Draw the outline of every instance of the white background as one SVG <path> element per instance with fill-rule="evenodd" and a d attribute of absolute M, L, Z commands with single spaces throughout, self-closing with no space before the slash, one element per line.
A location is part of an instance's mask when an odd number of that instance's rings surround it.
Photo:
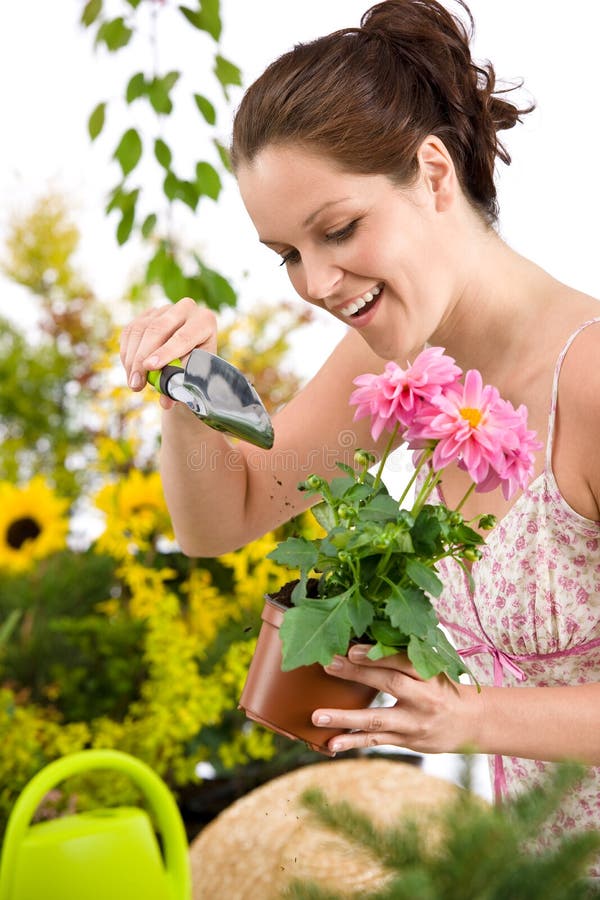
<path fill-rule="evenodd" d="M 71 1 L 22 0 L 0 6 L 0 80 L 2 101 L 0 147 L 0 248 L 10 214 L 27 209 L 34 198 L 52 186 L 67 194 L 83 233 L 79 262 L 102 298 L 116 302 L 130 273 L 139 265 L 139 250 L 134 245 L 118 248 L 114 239 L 114 223 L 103 216 L 106 193 L 118 180 L 119 172 L 109 158 L 122 130 L 136 123 L 137 110 L 118 102 L 127 79 L 135 69 L 151 70 L 152 58 L 145 40 L 134 43 L 135 67 L 129 49 L 114 55 L 92 51 L 91 34 L 77 25 L 83 3 Z M 600 3 L 594 0 L 472 0 L 471 9 L 476 21 L 475 58 L 492 60 L 499 79 L 524 78 L 526 91 L 521 100 L 535 99 L 538 109 L 504 137 L 514 164 L 499 169 L 500 231 L 508 243 L 564 281 L 599 297 L 598 233 L 600 120 L 598 114 L 597 43 L 600 32 Z M 247 85 L 273 57 L 288 49 L 295 43 L 344 26 L 355 26 L 368 4 L 354 0 L 222 0 L 223 30 L 220 52 L 240 66 Z M 238 198 L 233 179 L 228 178 L 219 204 L 204 200 L 196 217 L 186 221 L 182 237 L 201 249 L 207 262 L 231 278 L 240 291 L 242 309 L 261 299 L 276 303 L 293 295 L 274 256 L 259 244 Z M 161 13 L 158 46 L 159 63 L 165 69 L 183 69 L 186 89 L 209 93 L 214 102 L 220 97 L 218 85 L 208 92 L 205 59 L 212 57 L 212 42 L 186 26 L 175 27 L 176 14 L 167 9 Z M 321 316 L 314 327 L 294 345 L 297 365 L 306 376 L 314 372 L 341 332 L 342 326 Z M 189 117 L 168 135 L 180 165 L 209 153 L 201 143 L 197 112 L 191 109 Z M 29 328 L 36 312 L 24 291 L 0 277 L 0 314 L 12 316 Z M 87 116 L 99 100 L 110 100 L 107 133 L 91 146 L 86 131 Z M 446 755 L 427 759 L 427 770 L 453 777 L 457 760 Z M 220 101 L 220 137 L 228 142 L 231 111 Z M 477 785 L 483 794 L 490 794 L 483 770 L 476 771 Z"/>

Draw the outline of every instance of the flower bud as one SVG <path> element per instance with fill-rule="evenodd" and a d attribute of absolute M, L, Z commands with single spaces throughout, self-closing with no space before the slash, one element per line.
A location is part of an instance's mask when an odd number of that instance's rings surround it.
<path fill-rule="evenodd" d="M 451 513 L 449 518 L 449 522 L 451 526 L 456 526 L 462 524 L 463 520 L 463 517 L 461 513 L 457 511 Z"/>
<path fill-rule="evenodd" d="M 466 547 L 462 553 L 462 557 L 467 560 L 473 562 L 477 561 L 481 558 L 482 554 L 481 550 L 476 547 Z"/>
<path fill-rule="evenodd" d="M 337 511 L 340 519 L 344 521 L 350 521 L 356 519 L 357 515 L 357 511 L 352 507 L 347 504 L 342 502 L 338 507 Z"/>
<path fill-rule="evenodd" d="M 497 523 L 497 517 L 492 514 L 486 514 L 480 518 L 479 523 L 479 527 L 483 530 L 489 530 L 495 527 Z"/>
<path fill-rule="evenodd" d="M 323 484 L 323 479 L 319 476 L 315 474 L 311 474 L 306 480 L 306 484 L 310 489 L 317 490 L 321 488 Z"/>
<path fill-rule="evenodd" d="M 368 467 L 376 462 L 376 458 L 374 454 L 368 451 L 361 449 L 357 449 L 354 454 L 354 461 L 356 465 L 364 468 L 368 468 Z"/>

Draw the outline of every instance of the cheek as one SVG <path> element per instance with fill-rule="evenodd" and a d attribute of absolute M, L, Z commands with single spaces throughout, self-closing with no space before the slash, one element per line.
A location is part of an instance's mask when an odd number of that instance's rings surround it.
<path fill-rule="evenodd" d="M 290 264 L 287 268 L 287 276 L 292 286 L 298 295 L 304 300 L 310 303 L 310 299 L 307 297 L 306 284 L 301 265 L 291 266 Z"/>

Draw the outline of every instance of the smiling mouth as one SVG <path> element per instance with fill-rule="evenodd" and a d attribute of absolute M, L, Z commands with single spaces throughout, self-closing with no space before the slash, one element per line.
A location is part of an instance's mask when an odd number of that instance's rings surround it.
<path fill-rule="evenodd" d="M 340 310 L 340 314 L 346 318 L 355 319 L 359 318 L 372 308 L 373 305 L 378 299 L 383 289 L 383 283 L 377 285 L 372 289 L 351 302 Z"/>

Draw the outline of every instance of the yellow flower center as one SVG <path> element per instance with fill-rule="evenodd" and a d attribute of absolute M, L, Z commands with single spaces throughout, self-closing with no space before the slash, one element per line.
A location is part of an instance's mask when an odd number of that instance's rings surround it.
<path fill-rule="evenodd" d="M 472 408 L 464 407 L 466 408 L 461 408 L 460 413 L 462 417 L 468 421 L 473 428 L 476 428 L 479 424 L 482 418 L 482 414 L 480 410 L 476 408 Z"/>

